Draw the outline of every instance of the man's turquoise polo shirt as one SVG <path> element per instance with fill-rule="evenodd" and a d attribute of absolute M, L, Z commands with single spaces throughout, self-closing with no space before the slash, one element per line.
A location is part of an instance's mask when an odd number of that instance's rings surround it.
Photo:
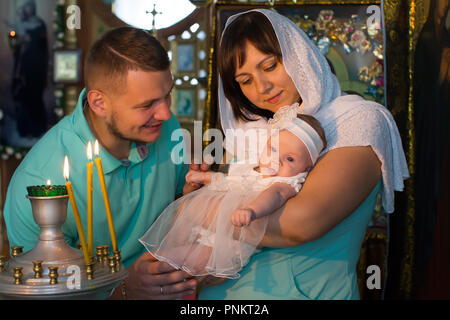
<path fill-rule="evenodd" d="M 172 149 L 180 150 L 181 140 L 171 141 L 172 132 L 181 127 L 173 114 L 171 119 L 163 123 L 159 140 L 146 145 L 132 144 L 128 159 L 118 160 L 101 147 L 100 153 L 116 234 L 124 265 L 128 266 L 146 250 L 138 240 L 146 231 L 165 208 L 182 192 L 188 167 L 181 159 L 183 152 L 174 152 L 174 156 L 180 157 L 176 161 L 172 161 Z M 89 140 L 94 144 L 95 138 L 89 128 L 83 113 L 83 107 L 86 102 L 86 94 L 84 90 L 81 94 L 73 114 L 65 117 L 44 135 L 30 151 L 15 172 L 8 188 L 4 212 L 10 246 L 24 246 L 24 252 L 32 249 L 36 244 L 39 234 L 39 228 L 33 218 L 30 201 L 26 198 L 27 186 L 42 185 L 50 178 L 52 185 L 64 185 L 63 168 L 64 156 L 67 155 L 70 163 L 70 176 L 85 235 L 87 240 L 87 160 L 86 147 Z M 112 252 L 109 228 L 96 166 L 94 165 L 93 185 L 94 255 L 96 246 L 108 244 Z M 74 248 L 80 242 L 72 209 L 69 201 L 66 221 L 62 227 L 62 231 L 68 244 Z"/>

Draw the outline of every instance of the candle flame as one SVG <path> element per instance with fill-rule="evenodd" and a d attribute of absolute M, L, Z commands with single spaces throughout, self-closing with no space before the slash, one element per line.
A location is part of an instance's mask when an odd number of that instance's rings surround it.
<path fill-rule="evenodd" d="M 92 159 L 92 145 L 90 141 L 89 140 L 87 147 L 87 156 L 89 161 L 93 160 Z"/>
<path fill-rule="evenodd" d="M 51 181 L 49 178 L 46 183 L 48 187 L 49 186 L 51 185 Z"/>
<path fill-rule="evenodd" d="M 64 161 L 63 174 L 65 179 L 68 180 L 69 178 L 69 165 L 68 158 L 66 155 Z"/>
<path fill-rule="evenodd" d="M 99 154 L 99 144 L 97 139 L 94 144 L 94 153 L 97 157 Z"/>

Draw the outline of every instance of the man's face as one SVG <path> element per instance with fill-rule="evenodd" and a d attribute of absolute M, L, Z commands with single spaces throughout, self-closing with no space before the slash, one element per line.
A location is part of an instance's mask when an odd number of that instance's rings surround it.
<path fill-rule="evenodd" d="M 169 70 L 163 71 L 129 71 L 126 84 L 127 88 L 124 92 L 108 95 L 105 121 L 110 132 L 117 138 L 122 140 L 146 143 L 150 143 L 155 141 L 160 137 L 161 131 L 162 123 L 170 119 L 171 115 L 170 107 L 171 103 L 171 98 L 170 94 L 173 86 L 172 76 Z"/>

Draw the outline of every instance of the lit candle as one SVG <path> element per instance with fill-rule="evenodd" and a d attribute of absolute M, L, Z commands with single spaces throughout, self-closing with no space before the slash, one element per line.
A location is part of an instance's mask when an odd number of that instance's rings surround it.
<path fill-rule="evenodd" d="M 44 195 L 46 196 L 50 196 L 54 195 L 53 192 L 51 185 L 51 181 L 49 178 L 46 182 L 46 185 L 44 191 Z"/>
<path fill-rule="evenodd" d="M 98 173 L 104 201 L 108 222 L 111 238 L 114 253 L 118 251 L 117 241 L 113 221 L 110 206 L 107 190 L 102 167 L 101 160 L 99 156 L 99 145 L 97 139 L 94 144 L 94 152 L 96 157 L 94 161 L 95 161 L 97 168 Z"/>
<path fill-rule="evenodd" d="M 87 155 L 88 159 L 87 168 L 87 208 L 88 222 L 87 220 L 88 226 L 88 249 L 89 257 L 93 257 L 93 172 L 92 149 L 92 145 L 90 141 L 87 146 Z"/>
<path fill-rule="evenodd" d="M 66 180 L 66 187 L 67 191 L 73 211 L 76 223 L 79 236 L 86 265 L 90 264 L 90 260 L 88 255 L 85 237 L 78 209 L 76 203 L 73 191 L 71 182 L 69 180 L 69 164 L 67 156 L 65 156 L 64 163 L 64 168 L 63 173 Z"/>

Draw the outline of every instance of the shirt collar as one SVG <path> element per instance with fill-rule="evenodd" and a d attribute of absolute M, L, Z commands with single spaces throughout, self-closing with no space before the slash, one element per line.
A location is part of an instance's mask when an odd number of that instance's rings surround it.
<path fill-rule="evenodd" d="M 104 173 L 107 174 L 115 170 L 121 166 L 127 166 L 133 163 L 138 163 L 144 160 L 148 155 L 148 145 L 140 143 L 133 142 L 130 149 L 130 153 L 128 159 L 118 160 L 113 156 L 104 148 L 100 148 L 99 156 L 101 159 Z M 72 117 L 74 131 L 86 146 L 89 141 L 93 144 L 96 139 L 89 127 L 83 111 L 84 107 L 87 106 L 87 96 L 86 89 L 83 89 L 80 95 L 76 106 L 73 112 Z"/>

